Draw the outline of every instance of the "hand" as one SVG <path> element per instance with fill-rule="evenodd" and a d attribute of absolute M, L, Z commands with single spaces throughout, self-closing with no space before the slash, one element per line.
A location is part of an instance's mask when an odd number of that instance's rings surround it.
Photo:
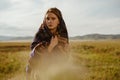
<path fill-rule="evenodd" d="M 67 40 L 67 38 L 61 37 L 59 36 L 58 40 L 59 42 L 64 44 L 68 43 Z"/>
<path fill-rule="evenodd" d="M 50 46 L 54 48 L 58 43 L 58 37 L 56 36 L 54 37 L 52 37 L 50 42 Z"/>
<path fill-rule="evenodd" d="M 50 43 L 50 45 L 48 47 L 48 51 L 51 52 L 54 47 L 58 44 L 58 37 L 56 36 L 54 37 L 52 37 Z"/>

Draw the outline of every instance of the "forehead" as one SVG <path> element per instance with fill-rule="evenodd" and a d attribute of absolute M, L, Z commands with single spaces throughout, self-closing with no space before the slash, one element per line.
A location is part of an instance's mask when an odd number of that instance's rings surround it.
<path fill-rule="evenodd" d="M 57 17 L 57 15 L 53 14 L 55 13 L 49 12 L 48 12 L 45 17 Z"/>

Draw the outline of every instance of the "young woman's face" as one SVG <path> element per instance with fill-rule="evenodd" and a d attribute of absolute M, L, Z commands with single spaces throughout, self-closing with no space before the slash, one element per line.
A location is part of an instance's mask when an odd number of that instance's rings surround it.
<path fill-rule="evenodd" d="M 59 25 L 59 20 L 57 16 L 53 13 L 50 12 L 46 14 L 45 18 L 45 22 L 48 27 L 50 30 L 57 29 L 58 23 Z"/>

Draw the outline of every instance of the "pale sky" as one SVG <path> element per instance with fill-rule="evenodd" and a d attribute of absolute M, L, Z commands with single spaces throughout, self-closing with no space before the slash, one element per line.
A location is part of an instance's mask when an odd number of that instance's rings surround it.
<path fill-rule="evenodd" d="M 55 7 L 56 7 L 61 10 L 62 14 L 68 29 L 69 36 L 76 36 L 90 34 L 94 33 L 107 34 L 120 34 L 120 0 L 0 0 L 0 35 L 15 36 L 34 36 L 43 20 L 45 14 L 48 9 L 48 8 Z"/>

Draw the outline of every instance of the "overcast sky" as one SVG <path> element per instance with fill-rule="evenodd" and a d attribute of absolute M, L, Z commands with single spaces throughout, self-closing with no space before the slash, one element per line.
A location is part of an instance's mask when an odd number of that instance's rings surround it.
<path fill-rule="evenodd" d="M 69 35 L 69 36 L 73 36 L 84 35 L 93 33 L 108 34 L 120 34 L 120 0 L 0 0 L 0 35 L 17 36 L 34 36 L 43 20 L 45 14 L 48 8 L 55 7 L 59 8 L 61 11 L 63 15 L 63 17 L 66 23 Z"/>

